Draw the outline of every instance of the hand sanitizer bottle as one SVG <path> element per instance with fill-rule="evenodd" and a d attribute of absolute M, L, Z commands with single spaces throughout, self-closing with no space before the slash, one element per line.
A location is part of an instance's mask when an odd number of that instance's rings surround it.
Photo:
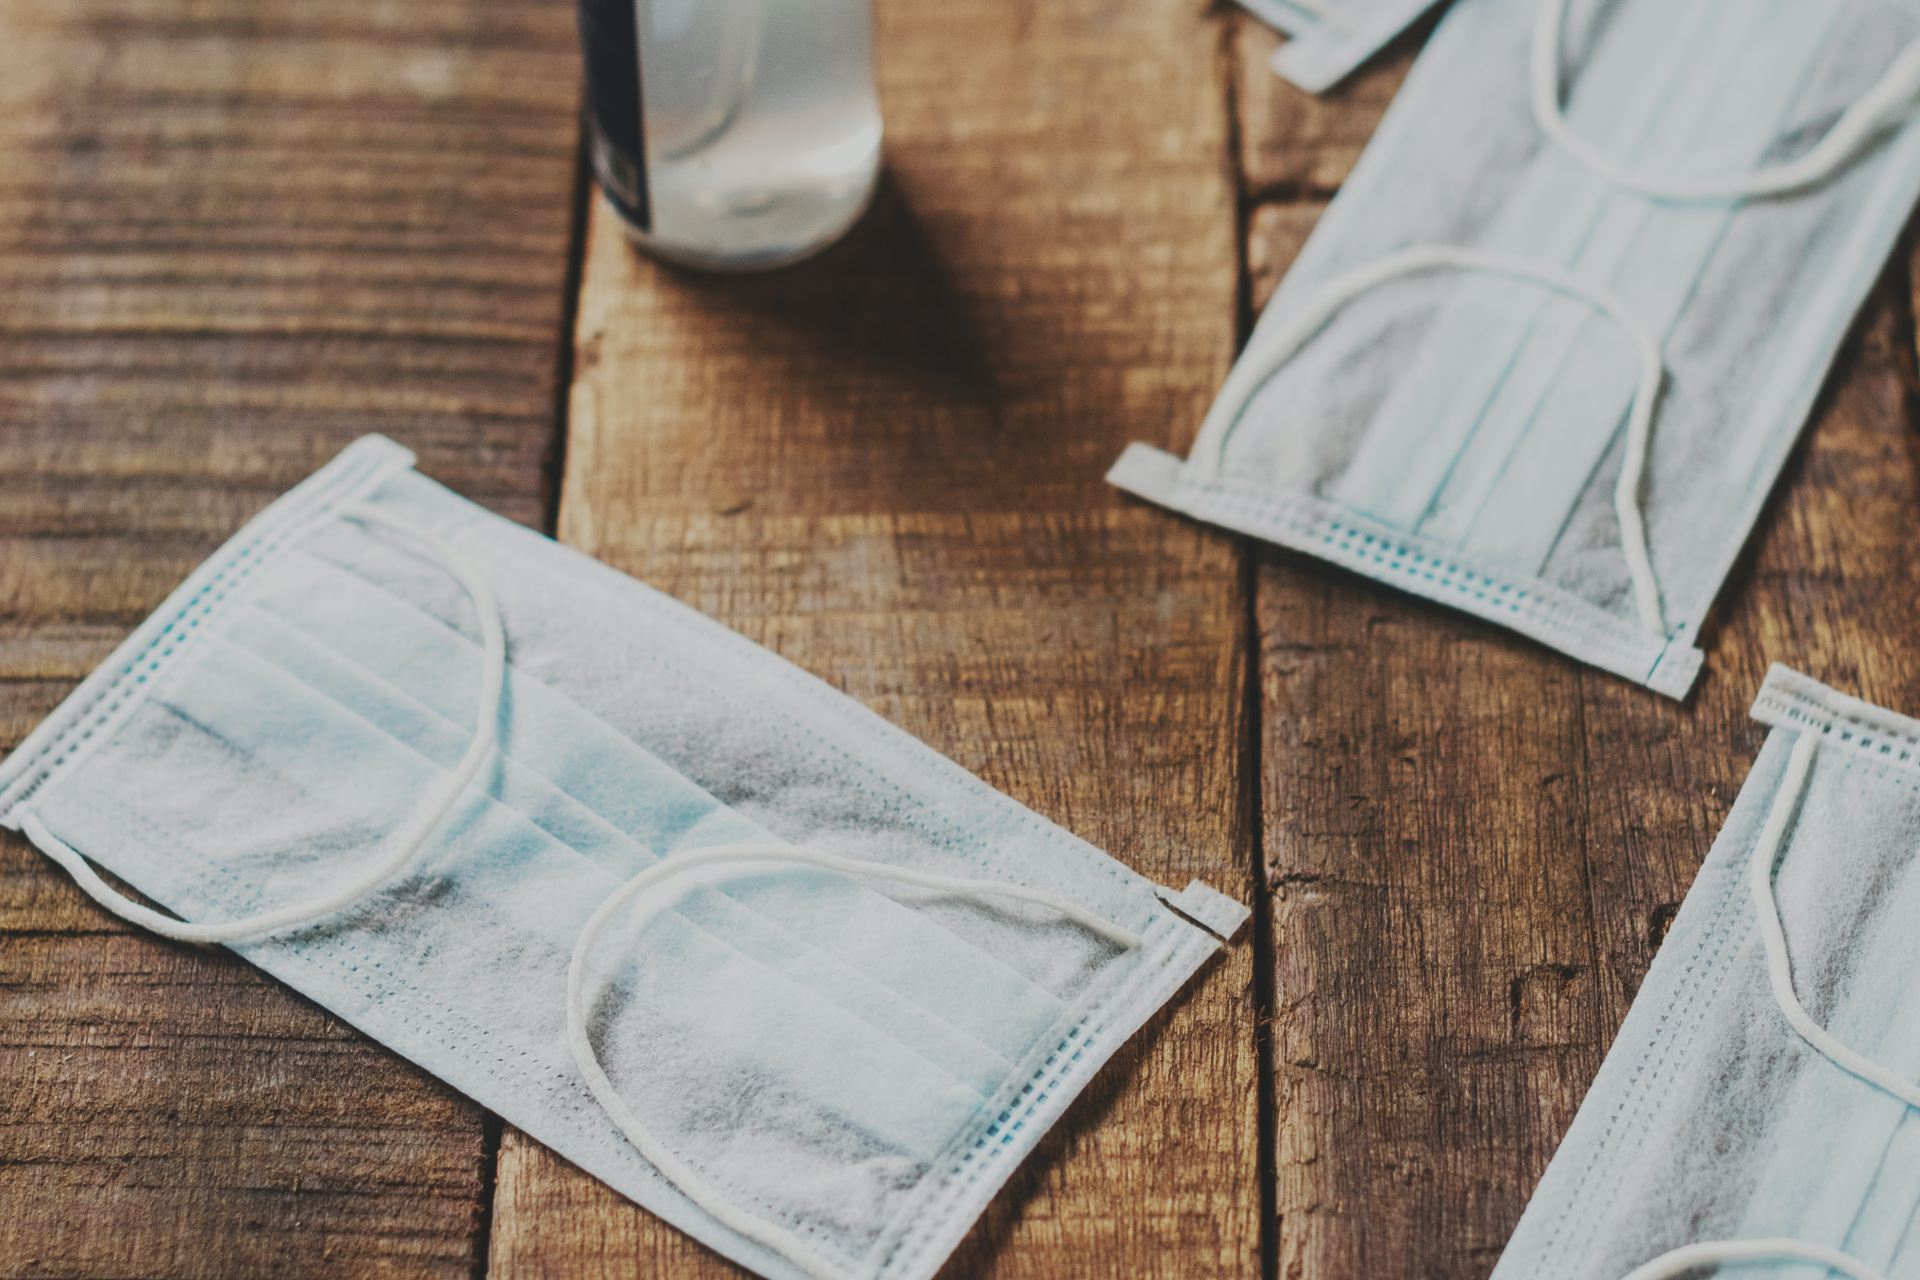
<path fill-rule="evenodd" d="M 589 152 L 602 189 L 639 247 L 672 262 L 705 269 L 754 271 L 801 260 L 836 240 L 856 222 L 872 197 L 880 163 L 881 120 L 872 77 L 872 0 L 578 0 L 585 65 Z"/>

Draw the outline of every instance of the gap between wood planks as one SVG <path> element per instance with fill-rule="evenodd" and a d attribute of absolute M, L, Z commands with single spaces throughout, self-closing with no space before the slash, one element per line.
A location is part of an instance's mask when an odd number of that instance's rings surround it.
<path fill-rule="evenodd" d="M 562 319 L 558 335 L 554 380 L 552 441 L 543 468 L 544 491 L 540 530 L 550 537 L 556 537 L 567 455 L 568 409 L 575 355 L 575 336 L 586 246 L 588 208 L 594 192 L 594 181 L 584 129 L 576 141 L 565 275 L 562 296 Z M 489 1275 L 494 1209 L 504 1122 L 498 1114 L 486 1110 L 483 1115 L 482 1154 L 482 1180 L 475 1228 L 472 1275 L 479 1280 Z"/>
<path fill-rule="evenodd" d="M 1272 1033 L 1275 1008 L 1273 914 L 1265 860 L 1262 741 L 1263 689 L 1256 561 L 1250 539 L 1235 537 L 1236 569 L 1243 608 L 1242 627 L 1244 653 L 1241 774 L 1246 781 L 1242 803 L 1253 890 L 1252 913 L 1248 926 L 1254 951 L 1254 1032 L 1259 1092 L 1256 1115 L 1259 1152 L 1259 1256 L 1262 1280 L 1278 1280 L 1279 1258 L 1276 1154 L 1278 1135 Z M 1246 347 L 1256 319 L 1253 270 L 1249 250 L 1255 203 L 1244 158 L 1246 151 L 1241 65 L 1242 28 L 1249 19 L 1229 0 L 1221 0 L 1209 11 L 1218 23 L 1217 74 L 1226 117 L 1226 166 L 1233 195 L 1236 272 L 1234 305 L 1236 357 Z"/>

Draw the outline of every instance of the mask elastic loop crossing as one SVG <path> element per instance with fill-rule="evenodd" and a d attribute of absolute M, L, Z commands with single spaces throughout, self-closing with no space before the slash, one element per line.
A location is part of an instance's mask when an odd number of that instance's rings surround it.
<path fill-rule="evenodd" d="M 1050 893 L 998 881 L 949 877 L 801 848 L 769 844 L 733 844 L 686 851 L 664 859 L 628 880 L 605 899 L 579 933 L 569 964 L 566 995 L 568 1040 L 574 1057 L 594 1096 L 632 1145 L 680 1191 L 727 1227 L 777 1252 L 813 1276 L 829 1280 L 843 1270 L 822 1258 L 799 1234 L 736 1207 L 722 1189 L 682 1159 L 642 1124 L 602 1069 L 588 1033 L 585 992 L 585 965 L 598 937 L 616 913 L 646 891 L 696 869 L 722 864 L 775 862 L 812 866 L 970 897 L 1008 897 L 1041 905 L 1130 951 L 1143 945 L 1141 937 Z M 653 908 L 653 914 L 666 909 L 665 903 Z"/>
<path fill-rule="evenodd" d="M 443 775 L 404 827 L 397 832 L 387 853 L 338 886 L 313 898 L 231 921 L 200 923 L 181 921 L 133 901 L 110 887 L 78 852 L 50 832 L 35 811 L 21 813 L 21 832 L 72 876 L 80 888 L 109 912 L 161 936 L 189 943 L 226 943 L 248 939 L 312 922 L 346 908 L 404 869 L 417 857 L 432 832 L 475 777 L 495 744 L 505 667 L 505 639 L 499 609 L 485 575 L 464 554 L 430 530 L 365 504 L 343 508 L 342 517 L 393 530 L 432 549 L 471 599 L 483 640 L 483 675 L 472 742 L 452 772 Z"/>
<path fill-rule="evenodd" d="M 1538 129 L 1562 150 L 1586 168 L 1615 185 L 1650 198 L 1675 201 L 1698 201 L 1763 197 L 1787 193 L 1824 181 L 1861 151 L 1902 112 L 1910 108 L 1920 90 L 1920 40 L 1906 45 L 1873 86 L 1845 111 L 1815 146 L 1793 161 L 1729 175 L 1693 179 L 1643 173 L 1606 157 L 1571 129 L 1561 102 L 1560 64 L 1566 0 L 1541 0 L 1531 46 L 1531 107 Z"/>
<path fill-rule="evenodd" d="M 1631 341 L 1642 365 L 1628 417 L 1624 455 L 1614 494 L 1614 505 L 1636 608 L 1645 631 L 1664 642 L 1667 635 L 1659 586 L 1648 552 L 1640 495 L 1650 439 L 1652 417 L 1664 375 L 1658 342 L 1624 305 L 1604 289 L 1529 260 L 1461 246 L 1415 245 L 1390 253 L 1327 283 L 1267 338 L 1255 334 L 1262 356 L 1258 359 L 1237 362 L 1200 431 L 1192 456 L 1207 475 L 1220 475 L 1228 441 L 1258 391 L 1344 306 L 1377 287 L 1405 276 L 1440 270 L 1472 272 L 1522 280 L 1579 300 L 1615 322 Z"/>

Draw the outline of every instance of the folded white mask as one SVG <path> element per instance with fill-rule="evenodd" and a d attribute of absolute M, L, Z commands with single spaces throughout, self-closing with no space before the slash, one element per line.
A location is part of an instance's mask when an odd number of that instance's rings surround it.
<path fill-rule="evenodd" d="M 22 830 L 113 910 L 174 937 L 231 943 L 247 958 L 727 1256 L 769 1276 L 922 1277 L 933 1274 L 991 1196 L 1102 1062 L 1212 954 L 1246 911 L 1200 884 L 1170 894 L 1012 801 L 810 676 L 684 606 L 420 478 L 399 446 L 369 437 L 274 504 L 203 566 L 0 768 L 0 822 Z M 86 862 L 98 862 L 193 925 L 135 905 L 107 887 Z"/>
<path fill-rule="evenodd" d="M 1300 87 L 1319 94 L 1350 74 L 1439 0 L 1239 0 L 1250 12 L 1289 36 L 1289 41 L 1276 51 L 1270 63 L 1275 72 Z"/>
<path fill-rule="evenodd" d="M 1920 952 L 1920 722 L 1859 702 L 1782 667 L 1772 669 L 1753 711 L 1774 728 L 1641 987 L 1601 1070 L 1495 1270 L 1493 1280 L 1668 1280 L 1723 1263 L 1764 1262 L 1767 1280 L 1871 1279 L 1920 1274 L 1920 1006 L 1912 986 Z"/>
<path fill-rule="evenodd" d="M 1809 411 L 1839 344 L 1920 194 L 1920 125 L 1910 120 L 1920 66 L 1920 0 L 1602 0 L 1459 0 L 1433 38 L 1361 160 L 1268 307 L 1184 461 L 1136 444 L 1111 471 L 1114 484 L 1193 516 L 1306 552 L 1505 625 L 1596 666 L 1679 697 L 1700 668 L 1699 629 Z"/>

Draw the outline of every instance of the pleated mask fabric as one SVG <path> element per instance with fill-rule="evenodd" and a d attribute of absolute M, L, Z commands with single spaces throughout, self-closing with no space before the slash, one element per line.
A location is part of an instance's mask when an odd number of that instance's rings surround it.
<path fill-rule="evenodd" d="M 1306 552 L 1514 629 L 1589 664 L 1681 698 L 1700 668 L 1699 630 L 1813 404 L 1834 355 L 1920 193 L 1920 129 L 1912 110 L 1920 78 L 1920 0 L 1459 0 L 1442 23 L 1355 169 L 1266 310 L 1185 459 L 1135 444 L 1110 472 L 1115 485 L 1197 518 Z"/>
<path fill-rule="evenodd" d="M 1753 714 L 1773 729 L 1638 992 L 1616 1040 L 1497 1266 L 1492 1280 L 1666 1280 L 1723 1264 L 1755 1262 L 1768 1280 L 1877 1279 L 1920 1275 L 1920 1002 L 1913 979 L 1920 956 L 1920 722 L 1857 700 L 1777 665 L 1758 694 Z"/>
<path fill-rule="evenodd" d="M 208 561 L 0 767 L 0 822 L 25 833 L 111 909 L 176 938 L 227 942 L 248 959 L 721 1253 L 768 1277 L 929 1277 L 995 1192 L 1102 1063 L 1234 933 L 1246 910 L 1202 885 L 1167 891 L 1034 814 L 791 664 L 628 577 L 485 511 L 415 473 L 404 448 L 370 436 L 273 504 Z M 102 866 L 190 924 L 122 899 L 89 864 Z"/>
<path fill-rule="evenodd" d="M 1304 90 L 1316 93 L 1327 91 L 1359 67 L 1440 0 L 1240 0 L 1246 9 L 1290 38 L 1271 58 L 1272 70 Z"/>

